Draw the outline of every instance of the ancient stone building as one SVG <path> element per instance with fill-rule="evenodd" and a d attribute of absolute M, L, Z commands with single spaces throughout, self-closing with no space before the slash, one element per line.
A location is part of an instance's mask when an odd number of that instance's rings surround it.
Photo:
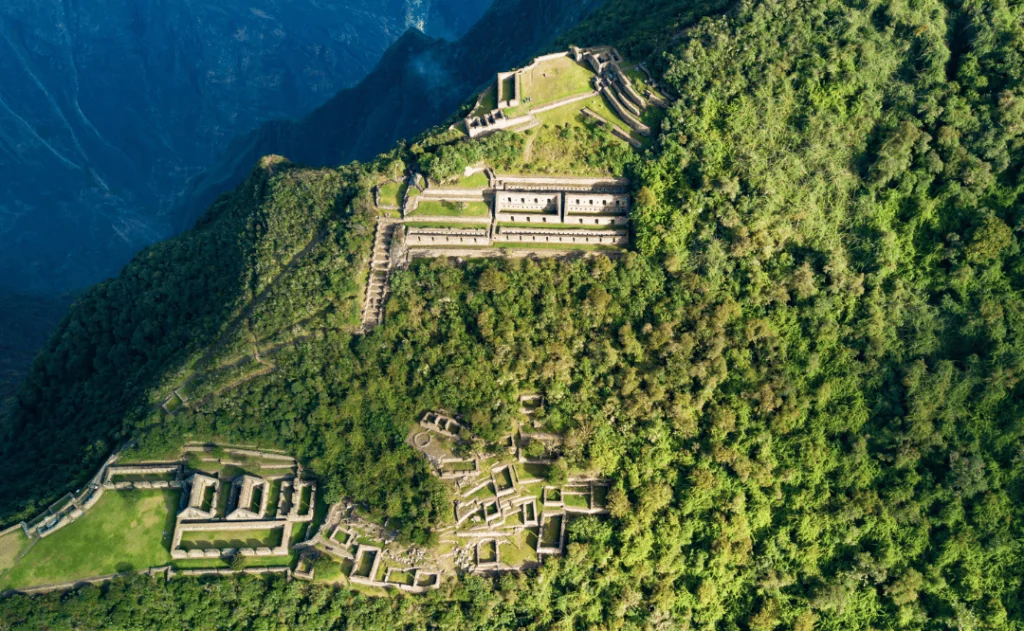
<path fill-rule="evenodd" d="M 269 483 L 262 478 L 247 474 L 243 474 L 234 480 L 229 501 L 229 512 L 225 519 L 230 520 L 247 520 L 262 519 L 266 512 L 270 488 Z"/>
<path fill-rule="evenodd" d="M 565 197 L 565 209 L 567 215 L 580 214 L 607 214 L 624 215 L 628 214 L 630 207 L 630 199 L 628 195 L 600 194 L 589 194 L 567 193 Z"/>
<path fill-rule="evenodd" d="M 215 515 L 220 487 L 220 481 L 216 478 L 199 473 L 195 473 L 187 479 L 185 484 L 187 491 L 182 498 L 187 502 L 178 516 L 178 520 L 205 520 L 212 519 Z"/>
<path fill-rule="evenodd" d="M 596 245 L 621 246 L 627 245 L 629 241 L 628 230 L 540 230 L 521 228 L 504 228 L 495 235 L 495 241 L 530 244 Z"/>
<path fill-rule="evenodd" d="M 411 247 L 426 247 L 455 246 L 462 247 L 487 246 L 491 244 L 488 229 L 438 228 L 426 228 L 406 227 L 406 244 Z"/>

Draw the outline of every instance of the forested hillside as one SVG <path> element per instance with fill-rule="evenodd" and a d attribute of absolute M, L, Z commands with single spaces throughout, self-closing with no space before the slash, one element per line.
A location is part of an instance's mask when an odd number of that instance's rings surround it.
<path fill-rule="evenodd" d="M 730 4 L 612 0 L 569 37 L 583 44 L 609 43 L 651 58 L 675 96 L 652 147 L 621 164 L 634 180 L 636 250 L 614 260 L 419 262 L 394 277 L 385 322 L 367 336 L 352 336 L 343 319 L 324 322 L 323 333 L 282 349 L 273 372 L 209 394 L 201 409 L 167 417 L 129 414 L 149 384 L 174 382 L 188 348 L 201 355 L 242 309 L 254 338 L 266 338 L 238 286 L 257 294 L 282 259 L 265 248 L 299 249 L 323 221 L 340 244 L 339 281 L 317 266 L 282 297 L 274 322 L 294 322 L 313 297 L 338 302 L 367 255 L 366 181 L 410 163 L 439 174 L 481 158 L 514 161 L 520 145 L 499 133 L 481 144 L 433 133 L 370 164 L 332 171 L 258 170 L 245 186 L 213 207 L 199 230 L 143 254 L 117 279 L 81 300 L 31 375 L 2 464 L 5 479 L 27 469 L 30 455 L 59 468 L 88 444 L 98 458 L 117 436 L 134 435 L 152 453 L 190 437 L 218 437 L 287 447 L 324 476 L 332 499 L 342 495 L 381 506 L 407 540 L 429 540 L 427 524 L 444 520 L 442 491 L 404 439 L 408 422 L 424 409 L 450 408 L 487 442 L 500 436 L 522 390 L 546 393 L 545 422 L 565 435 L 567 464 L 611 477 L 610 519 L 581 518 L 570 525 L 568 554 L 529 574 L 458 580 L 423 598 L 372 599 L 341 588 L 239 579 L 205 585 L 186 579 L 165 584 L 136 579 L 62 596 L 14 597 L 0 604 L 12 628 L 208 626 L 243 629 L 296 626 L 375 629 L 826 629 L 1023 629 L 1024 620 L 1024 261 L 1019 250 L 1024 224 L 1024 3 L 999 0 L 983 3 L 931 0 L 752 0 Z M 23 513 L 36 488 L 4 488 L 3 515 Z M 78 436 L 58 460 L 42 452 L 61 428 Z M 174 328 L 191 291 L 204 298 L 185 325 Z M 170 288 L 158 297 L 149 281 L 158 272 Z M 216 258 L 186 247 L 217 246 Z"/>

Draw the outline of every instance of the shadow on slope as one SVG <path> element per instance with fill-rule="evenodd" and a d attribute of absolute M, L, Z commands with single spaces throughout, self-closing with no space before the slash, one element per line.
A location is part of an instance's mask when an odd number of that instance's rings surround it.
<path fill-rule="evenodd" d="M 464 37 L 453 43 L 431 38 L 411 29 L 392 46 L 371 73 L 355 87 L 342 91 L 304 119 L 273 121 L 234 141 L 226 153 L 225 161 L 194 179 L 178 210 L 180 228 L 186 228 L 216 196 L 240 182 L 258 157 L 275 153 L 308 165 L 329 165 L 369 159 L 388 148 L 397 140 L 414 136 L 450 117 L 467 98 L 496 72 L 527 60 L 551 44 L 560 34 L 584 20 L 604 0 L 499 0 Z"/>
<path fill-rule="evenodd" d="M 248 328 L 234 325 L 253 311 L 254 297 L 264 294 L 322 232 L 352 191 L 338 171 L 319 172 L 295 168 L 280 158 L 265 158 L 238 190 L 219 199 L 193 230 L 140 252 L 116 278 L 93 287 L 77 300 L 35 362 L 11 414 L 0 434 L 0 521 L 9 522 L 30 517 L 76 485 L 82 484 L 114 447 L 137 428 L 163 420 L 159 405 L 163 397 L 197 367 L 210 349 L 239 347 L 233 335 L 248 335 Z M 338 274 L 353 275 L 341 265 Z M 352 255 L 353 266 L 363 259 Z"/>

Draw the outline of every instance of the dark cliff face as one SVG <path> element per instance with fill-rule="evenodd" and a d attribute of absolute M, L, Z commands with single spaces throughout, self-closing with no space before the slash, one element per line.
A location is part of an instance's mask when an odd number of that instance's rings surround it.
<path fill-rule="evenodd" d="M 0 285 L 36 292 L 57 292 L 90 284 L 115 272 L 138 248 L 174 233 L 176 225 L 167 212 L 190 178 L 215 162 L 231 138 L 268 120 L 306 113 L 364 76 L 397 38 L 412 26 L 441 37 L 458 38 L 483 12 L 492 0 L 274 0 L 203 2 L 188 0 L 138 2 L 130 0 L 8 0 L 0 5 L 0 173 Z"/>
<path fill-rule="evenodd" d="M 402 138 L 410 138 L 448 118 L 477 89 L 500 70 L 521 63 L 542 52 L 563 33 L 579 23 L 601 4 L 602 0 L 498 0 L 477 24 L 456 42 L 439 41 L 412 30 L 400 39 L 382 58 L 378 66 L 357 85 L 338 94 L 303 119 L 272 121 L 233 142 L 221 163 L 195 178 L 179 209 L 179 229 L 187 229 L 217 196 L 243 181 L 260 155 L 279 154 L 304 164 L 322 166 L 369 159 Z"/>

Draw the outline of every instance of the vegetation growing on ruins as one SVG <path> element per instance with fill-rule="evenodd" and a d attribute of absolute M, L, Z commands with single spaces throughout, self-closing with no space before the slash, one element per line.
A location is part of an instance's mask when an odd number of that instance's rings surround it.
<path fill-rule="evenodd" d="M 126 415 L 125 384 L 138 400 L 178 355 L 163 346 L 209 347 L 243 304 L 235 283 L 263 266 L 256 247 L 237 252 L 245 214 L 228 212 L 249 189 L 221 201 L 198 231 L 145 253 L 117 279 L 91 292 L 73 311 L 25 388 L 15 450 L 5 452 L 4 467 L 26 467 L 21 452 L 40 460 L 51 484 L 70 480 L 57 458 L 21 428 L 49 437 L 73 435 L 65 456 L 92 444 L 97 458 L 123 428 L 153 449 L 191 435 L 286 445 L 325 476 L 330 493 L 363 501 L 398 524 L 404 539 L 429 542 L 429 524 L 445 523 L 446 493 L 405 441 L 409 421 L 440 406 L 458 412 L 485 444 L 508 430 L 519 391 L 544 392 L 544 426 L 565 436 L 565 465 L 608 475 L 610 520 L 582 519 L 570 525 L 568 551 L 529 576 L 467 577 L 416 601 L 372 599 L 314 586 L 240 579 L 215 583 L 124 581 L 101 593 L 90 587 L 67 598 L 11 599 L 3 604 L 14 626 L 84 625 L 116 610 L 128 626 L 145 626 L 156 617 L 189 623 L 200 600 L 207 618 L 243 629 L 249 620 L 386 629 L 650 628 L 821 629 L 1016 629 L 1024 623 L 1021 540 L 1024 440 L 1024 267 L 1020 253 L 1024 46 L 1017 4 L 895 0 L 891 2 L 743 2 L 684 31 L 698 11 L 718 12 L 726 3 L 614 0 L 574 37 L 618 45 L 632 58 L 665 46 L 667 55 L 650 60 L 674 98 L 653 146 L 616 164 L 635 180 L 637 250 L 614 260 L 422 262 L 394 275 L 386 320 L 368 336 L 352 337 L 344 319 L 274 357 L 275 370 L 210 394 L 200 408 L 183 408 L 172 419 Z M 310 178 L 335 181 L 342 202 L 287 206 L 257 217 L 296 221 L 314 207 L 331 219 L 330 275 L 315 266 L 267 318 L 280 331 L 340 299 L 366 254 L 368 238 L 356 242 L 369 176 L 379 165 L 328 174 L 298 171 L 280 194 L 307 195 Z M 522 166 L 526 136 L 500 133 L 473 144 L 441 131 L 397 152 L 437 181 L 452 182 L 479 160 L 501 169 Z M 4 515 L 16 515 L 38 491 L 17 483 L 4 491 Z M 298 250 L 307 240 L 270 224 L 267 234 Z M 190 295 L 201 299 L 194 318 L 172 324 Z M 219 246 L 217 260 L 190 250 L 200 240 Z M 337 286 L 322 283 L 338 269 Z"/>

